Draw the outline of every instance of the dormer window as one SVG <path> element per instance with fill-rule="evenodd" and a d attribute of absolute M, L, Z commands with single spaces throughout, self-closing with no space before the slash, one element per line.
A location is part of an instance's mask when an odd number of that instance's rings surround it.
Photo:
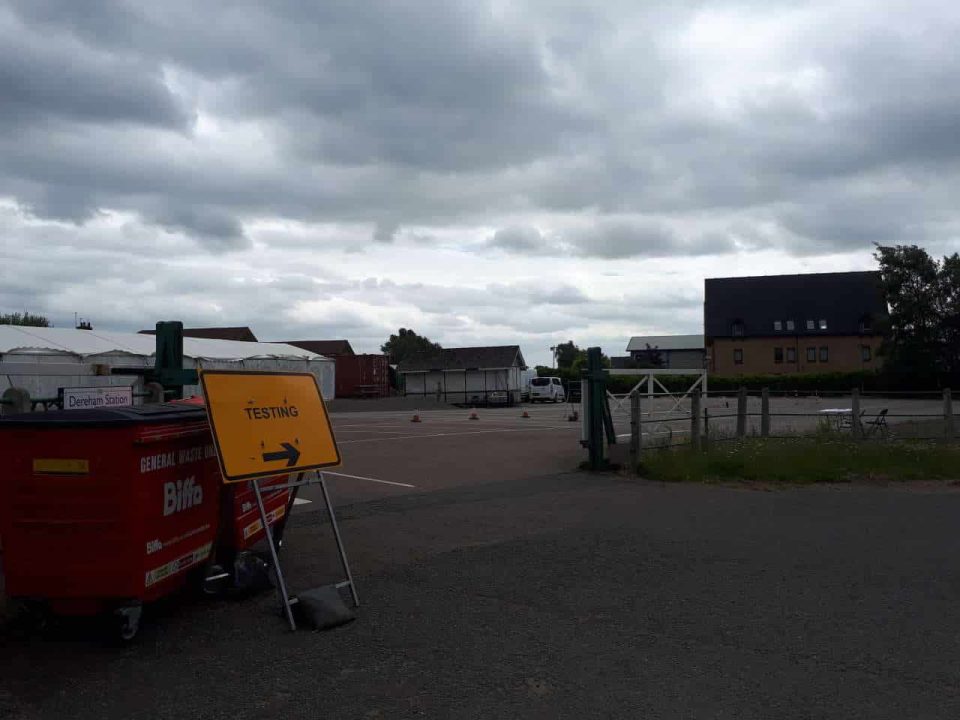
<path fill-rule="evenodd" d="M 744 337 L 744 324 L 742 320 L 737 320 L 732 323 L 731 328 L 731 335 L 734 337 Z"/>
<path fill-rule="evenodd" d="M 775 320 L 773 324 L 774 326 L 774 330 L 777 331 L 782 331 L 783 327 L 783 323 L 779 320 Z"/>
<path fill-rule="evenodd" d="M 789 331 L 794 331 L 795 329 L 795 324 L 794 320 L 787 320 L 786 323 L 786 329 Z"/>
<path fill-rule="evenodd" d="M 872 330 L 872 324 L 871 319 L 869 315 L 865 315 L 860 318 L 859 323 L 859 332 L 863 334 L 864 333 L 870 333 Z"/>
<path fill-rule="evenodd" d="M 827 320 L 825 319 L 820 319 L 819 322 L 819 329 L 823 331 L 823 330 L 827 330 Z"/>

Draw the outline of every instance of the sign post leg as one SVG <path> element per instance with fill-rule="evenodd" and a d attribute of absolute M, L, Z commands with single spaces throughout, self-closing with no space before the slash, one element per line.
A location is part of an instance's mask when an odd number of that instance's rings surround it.
<path fill-rule="evenodd" d="M 282 519 L 275 524 L 272 531 L 274 536 L 278 554 L 282 549 L 286 525 L 289 521 L 291 513 L 295 503 L 304 474 L 303 472 L 297 472 L 293 480 L 295 484 L 289 488 L 289 496 L 288 501 L 285 507 L 285 511 Z"/>
<path fill-rule="evenodd" d="M 251 480 L 254 489 L 260 516 L 263 525 L 267 543 L 270 552 L 277 581 L 278 590 L 284 611 L 292 631 L 296 631 L 296 624 L 291 610 L 290 601 L 271 530 L 268 520 L 258 479 Z"/>
<path fill-rule="evenodd" d="M 334 511 L 326 485 L 323 473 L 319 473 L 321 488 L 340 556 L 342 564 L 356 608 L 360 606 L 358 594 L 353 580 L 348 561 L 342 540 L 338 527 Z"/>

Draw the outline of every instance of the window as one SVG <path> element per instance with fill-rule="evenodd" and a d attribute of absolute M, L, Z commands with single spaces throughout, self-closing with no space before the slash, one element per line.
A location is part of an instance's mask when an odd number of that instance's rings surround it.
<path fill-rule="evenodd" d="M 787 320 L 786 323 L 786 329 L 789 331 L 794 331 L 795 329 L 795 325 L 794 320 Z"/>
<path fill-rule="evenodd" d="M 777 347 L 774 350 L 774 362 L 777 364 L 782 364 L 784 356 L 783 348 Z"/>
<path fill-rule="evenodd" d="M 783 329 L 781 320 L 777 320 L 773 322 L 774 328 L 775 331 L 780 331 Z"/>
<path fill-rule="evenodd" d="M 827 320 L 825 319 L 820 319 L 819 324 L 819 329 L 822 330 L 827 330 Z"/>
<path fill-rule="evenodd" d="M 867 315 L 862 317 L 859 322 L 859 331 L 861 334 L 870 333 L 872 330 L 872 325 L 870 316 Z"/>
<path fill-rule="evenodd" d="M 733 350 L 734 364 L 739 365 L 743 365 L 743 350 L 738 348 Z"/>
<path fill-rule="evenodd" d="M 815 328 L 815 324 L 814 320 L 807 319 L 806 324 L 806 329 L 809 330 L 814 330 Z"/>
<path fill-rule="evenodd" d="M 806 353 L 808 363 L 816 363 L 816 347 L 808 347 Z"/>
<path fill-rule="evenodd" d="M 555 385 L 561 385 L 561 380 L 558 378 L 553 378 L 552 380 L 552 384 Z"/>
<path fill-rule="evenodd" d="M 537 378 L 533 378 L 530 382 L 531 386 L 539 387 L 546 386 L 550 385 L 550 378 L 545 378 L 539 377 Z"/>
<path fill-rule="evenodd" d="M 738 320 L 733 322 L 731 328 L 731 332 L 732 336 L 737 337 L 744 337 L 744 326 L 743 322 Z"/>
<path fill-rule="evenodd" d="M 829 361 L 829 356 L 828 347 L 822 345 L 819 349 L 819 360 L 822 364 Z"/>
<path fill-rule="evenodd" d="M 786 358 L 788 363 L 796 363 L 796 348 L 792 347 L 788 347 L 786 350 Z"/>
<path fill-rule="evenodd" d="M 863 362 L 870 362 L 872 358 L 872 351 L 870 346 L 865 345 L 861 347 L 861 357 Z"/>

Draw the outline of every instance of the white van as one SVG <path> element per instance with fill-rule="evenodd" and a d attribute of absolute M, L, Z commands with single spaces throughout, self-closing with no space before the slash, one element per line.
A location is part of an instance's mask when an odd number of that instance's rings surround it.
<path fill-rule="evenodd" d="M 565 392 L 560 378 L 556 377 L 537 377 L 530 380 L 530 401 L 533 402 L 541 401 L 546 402 L 565 402 Z"/>

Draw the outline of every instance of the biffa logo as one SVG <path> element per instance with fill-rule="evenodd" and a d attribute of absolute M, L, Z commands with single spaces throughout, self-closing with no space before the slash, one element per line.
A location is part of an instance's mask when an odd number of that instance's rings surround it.
<path fill-rule="evenodd" d="M 178 480 L 174 482 L 165 482 L 164 487 L 164 500 L 163 513 L 165 517 L 172 514 L 201 504 L 203 500 L 203 491 L 201 486 L 195 484 L 195 477 L 191 476 L 184 480 Z"/>

